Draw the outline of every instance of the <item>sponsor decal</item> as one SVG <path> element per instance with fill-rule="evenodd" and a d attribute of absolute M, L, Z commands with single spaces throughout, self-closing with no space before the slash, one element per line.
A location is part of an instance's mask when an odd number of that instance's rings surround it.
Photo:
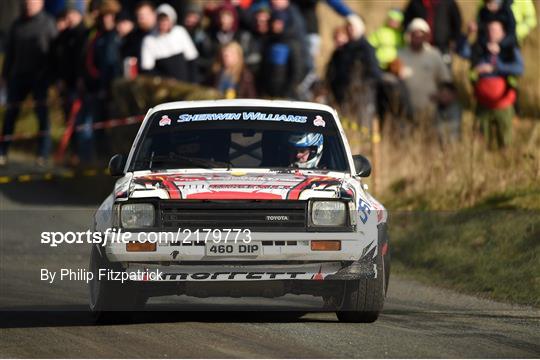
<path fill-rule="evenodd" d="M 163 115 L 160 120 L 159 122 L 159 126 L 161 127 L 171 125 L 171 120 L 167 115 Z"/>
<path fill-rule="evenodd" d="M 368 203 L 361 199 L 360 199 L 359 203 L 358 212 L 360 220 L 364 224 L 366 224 L 368 220 L 369 215 L 371 214 L 371 210 Z"/>
<path fill-rule="evenodd" d="M 165 174 L 147 175 L 134 178 L 129 191 L 144 190 L 165 190 L 171 199 L 205 199 L 260 199 L 298 199 L 304 190 L 330 191 L 338 191 L 341 185 L 340 179 L 323 176 L 306 177 L 305 175 L 297 176 L 290 174 L 279 176 L 273 174 L 257 175 L 248 173 L 244 175 L 232 176 L 228 174 L 210 174 L 205 176 L 197 175 Z"/>
<path fill-rule="evenodd" d="M 187 122 L 210 121 L 230 121 L 241 120 L 248 121 L 252 120 L 265 121 L 288 122 L 297 123 L 307 123 L 307 116 L 279 114 L 271 114 L 259 112 L 243 112 L 241 113 L 218 113 L 196 114 L 180 114 L 177 120 L 180 123 Z"/>
<path fill-rule="evenodd" d="M 291 199 L 295 200 L 299 199 L 302 192 L 306 190 L 316 190 L 323 191 L 336 189 L 341 185 L 341 181 L 337 179 L 332 178 L 323 176 L 321 177 L 317 176 L 306 179 L 295 186 L 289 191 L 287 195 L 287 199 Z"/>
<path fill-rule="evenodd" d="M 166 269 L 160 268 L 162 271 L 159 276 L 155 281 L 254 281 L 277 280 L 323 280 L 339 271 L 343 267 L 339 261 L 333 263 L 315 264 L 298 266 L 294 266 L 286 268 L 264 267 L 244 267 L 240 265 L 226 266 L 178 266 Z M 145 267 L 140 271 L 151 272 L 156 271 Z M 141 268 L 136 267 L 127 269 L 130 271 L 136 271 Z"/>
<path fill-rule="evenodd" d="M 246 191 L 211 191 L 209 192 L 193 193 L 185 195 L 187 199 L 197 199 L 206 200 L 210 199 L 223 200 L 247 200 L 251 199 L 268 200 L 278 200 L 283 199 L 282 195 L 268 192 Z"/>
<path fill-rule="evenodd" d="M 314 120 L 313 123 L 314 126 L 321 127 L 325 127 L 325 122 L 321 116 L 319 115 L 317 115 Z"/>
<path fill-rule="evenodd" d="M 205 281 L 212 280 L 216 281 L 223 280 L 236 280 L 240 281 L 245 280 L 273 280 L 312 279 L 313 274 L 305 272 L 282 272 L 276 271 L 266 272 L 262 271 L 260 272 L 225 271 L 221 272 L 205 272 L 187 273 L 183 272 L 173 273 L 162 273 L 160 280 L 165 281 Z"/>

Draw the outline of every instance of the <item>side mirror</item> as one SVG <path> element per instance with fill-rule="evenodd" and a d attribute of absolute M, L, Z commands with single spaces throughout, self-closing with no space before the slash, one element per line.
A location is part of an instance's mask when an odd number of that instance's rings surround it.
<path fill-rule="evenodd" d="M 113 176 L 120 176 L 124 175 L 124 172 L 125 160 L 124 156 L 120 154 L 116 154 L 110 159 L 108 167 L 110 175 Z"/>
<path fill-rule="evenodd" d="M 362 155 L 353 155 L 353 160 L 357 174 L 357 176 L 364 177 L 369 177 L 371 173 L 372 168 L 370 163 L 368 159 Z"/>

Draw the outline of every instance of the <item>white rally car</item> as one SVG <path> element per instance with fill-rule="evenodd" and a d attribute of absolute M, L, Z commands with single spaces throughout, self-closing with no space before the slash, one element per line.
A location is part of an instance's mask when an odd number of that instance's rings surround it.
<path fill-rule="evenodd" d="M 353 156 L 335 110 L 327 106 L 313 103 L 248 99 L 165 103 L 148 111 L 128 156 L 115 155 L 108 166 L 111 174 L 119 177 L 113 190 L 95 214 L 95 230 L 104 234 L 107 242 L 92 247 L 90 269 L 95 275 L 89 285 L 91 310 L 98 314 L 105 310 L 141 308 L 151 296 L 182 294 L 196 297 L 225 296 L 239 297 L 248 296 L 276 297 L 288 294 L 309 294 L 323 297 L 325 308 L 336 312 L 340 321 L 375 322 L 383 306 L 389 277 L 389 255 L 387 231 L 387 215 L 384 207 L 368 193 L 360 178 L 370 176 L 371 168 L 367 159 L 360 155 Z M 129 274 L 129 281 L 119 281 L 119 274 Z M 119 233 L 130 235 L 120 241 Z"/>

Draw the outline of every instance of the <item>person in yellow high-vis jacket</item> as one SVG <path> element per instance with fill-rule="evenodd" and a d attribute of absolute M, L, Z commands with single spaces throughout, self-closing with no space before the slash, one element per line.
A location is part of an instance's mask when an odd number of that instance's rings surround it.
<path fill-rule="evenodd" d="M 390 63 L 392 63 L 397 57 L 399 48 L 400 48 L 404 45 L 403 38 L 403 33 L 402 26 L 404 17 L 402 12 L 398 9 L 391 9 L 387 14 L 386 23 L 374 31 L 368 38 L 369 43 L 376 49 L 376 57 L 382 70 L 387 70 Z"/>
<path fill-rule="evenodd" d="M 377 93 L 377 111 L 382 126 L 388 114 L 391 114 L 396 119 L 410 118 L 412 116 L 408 94 L 404 83 L 397 77 L 400 66 L 400 62 L 398 58 L 398 51 L 404 46 L 403 31 L 403 27 L 404 15 L 400 9 L 389 10 L 384 24 L 369 35 L 368 40 L 371 45 L 375 48 L 375 53 L 379 66 L 383 71 L 381 80 L 378 84 Z"/>
<path fill-rule="evenodd" d="M 516 22 L 516 32 L 517 38 L 519 43 L 522 44 L 524 40 L 537 25 L 537 17 L 535 8 L 533 0 L 515 0 L 511 6 L 512 11 L 514 15 Z"/>

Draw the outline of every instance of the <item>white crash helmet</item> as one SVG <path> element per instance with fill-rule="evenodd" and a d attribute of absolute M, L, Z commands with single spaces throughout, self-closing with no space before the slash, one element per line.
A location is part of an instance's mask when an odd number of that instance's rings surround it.
<path fill-rule="evenodd" d="M 306 162 L 302 162 L 294 161 L 291 165 L 296 167 L 305 169 L 316 168 L 322 156 L 323 146 L 323 135 L 319 133 L 302 133 L 298 134 L 294 134 L 290 135 L 288 139 L 288 143 L 291 148 L 298 149 L 303 149 L 310 148 L 310 154 L 308 159 Z"/>

